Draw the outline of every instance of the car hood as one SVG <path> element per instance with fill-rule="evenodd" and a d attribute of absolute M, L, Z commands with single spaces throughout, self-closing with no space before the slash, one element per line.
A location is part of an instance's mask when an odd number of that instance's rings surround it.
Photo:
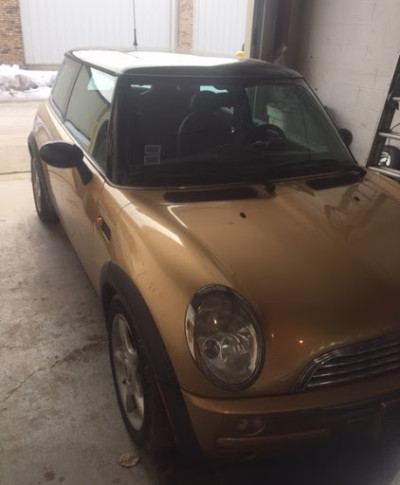
<path fill-rule="evenodd" d="M 369 170 L 367 175 L 357 183 L 339 186 L 333 178 L 318 191 L 308 180 L 278 181 L 273 195 L 260 186 L 255 186 L 257 197 L 235 200 L 224 198 L 222 190 L 220 200 L 194 202 L 188 190 L 179 191 L 179 203 L 170 203 L 171 195 L 158 191 L 126 191 L 130 202 L 123 212 L 140 228 L 143 239 L 142 245 L 151 256 L 150 262 L 164 268 L 158 279 L 168 275 L 168 284 L 163 283 L 161 295 L 167 287 L 170 301 L 174 300 L 173 321 L 168 325 L 161 324 L 165 316 L 164 305 L 154 305 L 155 319 L 160 321 L 160 330 L 173 352 L 182 358 L 186 345 L 180 331 L 187 305 L 194 292 L 203 286 L 213 284 L 225 284 L 233 288 L 249 302 L 263 330 L 265 350 L 265 362 L 260 376 L 247 391 L 246 395 L 280 394 L 292 389 L 304 368 L 315 358 L 331 350 L 400 330 L 400 309 L 398 303 L 400 292 L 400 189 L 397 183 Z M 185 372 L 178 360 L 176 370 L 185 389 L 199 392 Z M 155 285 L 149 280 L 142 290 L 149 291 Z M 145 277 L 140 265 L 135 268 L 141 279 Z M 174 332 L 170 332 L 171 325 L 180 325 Z M 124 224 L 121 234 L 131 226 Z"/>
<path fill-rule="evenodd" d="M 251 304 L 264 330 L 267 357 L 264 372 L 282 386 L 293 384 L 299 370 L 315 357 L 333 349 L 400 329 L 400 309 L 397 304 L 400 294 L 400 194 L 396 184 L 370 172 L 360 183 L 313 191 L 306 182 L 278 183 L 273 197 L 266 192 L 253 199 L 173 205 L 167 208 L 182 228 L 193 235 L 199 246 L 216 258 L 226 278 Z M 282 360 L 291 361 L 291 366 L 283 365 Z"/>

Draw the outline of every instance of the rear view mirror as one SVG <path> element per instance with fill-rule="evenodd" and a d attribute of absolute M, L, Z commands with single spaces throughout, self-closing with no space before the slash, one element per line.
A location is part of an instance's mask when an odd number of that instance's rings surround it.
<path fill-rule="evenodd" d="M 93 176 L 92 173 L 83 161 L 84 153 L 77 145 L 63 141 L 51 141 L 42 146 L 40 150 L 40 156 L 44 162 L 51 166 L 58 168 L 77 168 L 83 184 L 85 185 L 90 182 Z"/>

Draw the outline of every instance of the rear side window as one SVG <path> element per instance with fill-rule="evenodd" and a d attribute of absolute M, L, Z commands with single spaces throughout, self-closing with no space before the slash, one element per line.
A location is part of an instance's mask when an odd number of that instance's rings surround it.
<path fill-rule="evenodd" d="M 81 66 L 80 64 L 69 59 L 65 59 L 65 60 L 59 72 L 53 88 L 51 97 L 54 104 L 58 109 L 61 116 L 64 117 L 67 106 L 72 89 L 80 68 Z"/>
<path fill-rule="evenodd" d="M 98 164 L 105 170 L 107 154 L 107 137 L 111 108 L 111 103 L 114 91 L 116 81 L 115 77 L 87 66 L 83 66 L 74 86 L 69 104 L 68 105 L 65 117 L 65 124 L 67 128 L 78 142 L 90 153 Z"/>

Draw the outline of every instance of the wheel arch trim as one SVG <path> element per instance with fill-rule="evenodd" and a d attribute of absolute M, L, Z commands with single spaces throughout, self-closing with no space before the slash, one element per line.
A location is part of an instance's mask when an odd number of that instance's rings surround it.
<path fill-rule="evenodd" d="M 108 262 L 102 266 L 100 281 L 101 297 L 105 316 L 107 316 L 108 306 L 113 296 L 117 295 L 131 315 L 135 314 L 135 323 L 153 372 L 172 427 L 179 450 L 187 455 L 198 456 L 200 451 L 179 385 L 166 349 L 154 320 L 139 290 L 126 272 L 114 262 Z M 146 320 L 146 325 L 142 324 Z"/>

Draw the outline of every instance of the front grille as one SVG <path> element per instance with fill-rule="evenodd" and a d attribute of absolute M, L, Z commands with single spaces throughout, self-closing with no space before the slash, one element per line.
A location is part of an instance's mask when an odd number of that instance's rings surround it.
<path fill-rule="evenodd" d="M 295 392 L 310 389 L 314 389 L 341 384 L 353 382 L 362 379 L 392 372 L 400 369 L 400 333 L 396 333 L 332 351 L 317 358 L 303 371 L 294 388 Z"/>

